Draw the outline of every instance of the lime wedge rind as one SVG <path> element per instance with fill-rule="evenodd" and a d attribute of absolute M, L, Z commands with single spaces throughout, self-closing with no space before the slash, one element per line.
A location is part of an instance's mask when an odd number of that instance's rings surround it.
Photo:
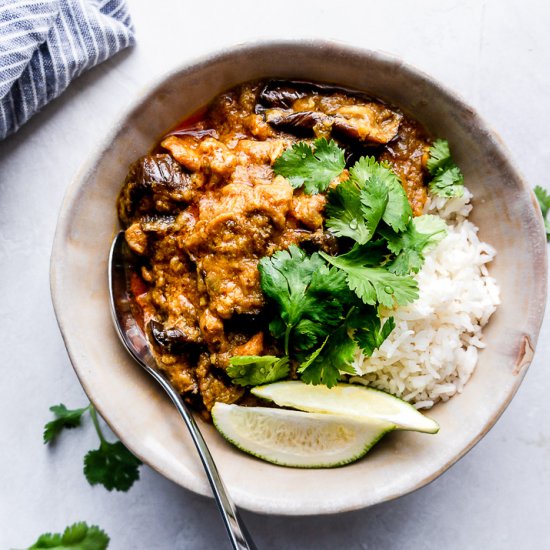
<path fill-rule="evenodd" d="M 243 451 L 265 461 L 282 466 L 301 468 L 332 468 L 346 465 L 361 458 L 387 433 L 396 428 L 393 424 L 378 420 L 373 420 L 369 422 L 346 418 L 340 415 L 331 415 L 262 407 L 246 407 L 216 403 L 212 411 L 212 418 L 215 426 L 225 439 Z"/>
<path fill-rule="evenodd" d="M 256 396 L 273 402 L 282 407 L 287 407 L 313 413 L 337 415 L 343 416 L 361 421 L 376 419 L 394 424 L 396 429 L 416 431 L 433 434 L 439 432 L 439 426 L 436 421 L 422 414 L 410 404 L 390 394 L 370 387 L 353 384 L 340 384 L 331 388 L 321 385 L 309 385 L 299 381 L 285 381 L 252 388 L 251 392 Z"/>

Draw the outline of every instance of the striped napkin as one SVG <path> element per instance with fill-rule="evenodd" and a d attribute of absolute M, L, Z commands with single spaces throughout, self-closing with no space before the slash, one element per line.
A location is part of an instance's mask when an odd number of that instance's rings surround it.
<path fill-rule="evenodd" d="M 124 0 L 0 0 L 0 140 L 14 132 L 47 103 L 61 94 L 73 79 L 77 77 L 84 71 L 104 61 L 124 48 L 134 43 L 134 29 Z"/>

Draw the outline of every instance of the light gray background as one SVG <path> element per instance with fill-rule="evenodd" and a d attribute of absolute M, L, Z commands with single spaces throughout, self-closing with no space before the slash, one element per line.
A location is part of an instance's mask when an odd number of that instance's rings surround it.
<path fill-rule="evenodd" d="M 49 417 L 48 407 L 61 401 L 75 408 L 87 402 L 71 368 L 56 323 L 49 296 L 48 264 L 57 215 L 66 188 L 102 135 L 146 83 L 187 60 L 253 38 L 323 37 L 392 53 L 421 68 L 463 96 L 493 126 L 510 149 L 511 156 L 531 184 L 550 187 L 550 70 L 550 5 L 546 1 L 510 0 L 469 1 L 423 0 L 338 2 L 334 1 L 226 1 L 129 0 L 137 31 L 138 45 L 78 79 L 65 94 L 39 114 L 16 135 L 0 144 L 0 301 L 2 372 L 0 383 L 0 548 L 20 548 L 31 543 L 40 532 L 61 529 L 77 519 L 99 524 L 111 535 L 111 549 L 214 549 L 227 547 L 220 519 L 212 501 L 187 492 L 143 466 L 140 480 L 127 495 L 89 487 L 81 471 L 82 456 L 97 443 L 89 421 L 83 429 L 65 433 L 53 449 L 41 445 L 42 426 Z M 519 392 L 496 426 L 466 457 L 431 485 L 403 498 L 362 511 L 327 517 L 288 518 L 243 514 L 260 549 L 468 549 L 549 548 L 550 498 L 550 374 L 547 369 L 550 328 L 548 320 L 543 327 L 536 357 Z"/>

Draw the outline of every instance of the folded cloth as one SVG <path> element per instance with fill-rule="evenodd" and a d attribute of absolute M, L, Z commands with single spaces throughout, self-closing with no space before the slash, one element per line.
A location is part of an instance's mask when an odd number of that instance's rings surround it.
<path fill-rule="evenodd" d="M 66 89 L 70 82 L 84 71 L 104 61 L 124 48 L 134 43 L 134 29 L 124 0 L 0 0 L 0 140 L 14 132 L 47 103 L 58 96 Z"/>

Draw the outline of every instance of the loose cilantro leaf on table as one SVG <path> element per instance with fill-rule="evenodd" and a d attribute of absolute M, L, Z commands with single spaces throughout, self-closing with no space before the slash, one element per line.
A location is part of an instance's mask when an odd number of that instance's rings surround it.
<path fill-rule="evenodd" d="M 139 477 L 139 467 L 142 463 L 119 441 L 112 443 L 105 439 L 99 424 L 96 411 L 93 405 L 80 409 L 69 410 L 62 404 L 49 408 L 55 414 L 56 419 L 46 424 L 44 430 L 44 443 L 51 443 L 64 428 L 73 428 L 80 425 L 82 415 L 88 410 L 100 441 L 100 447 L 89 452 L 84 458 L 84 474 L 91 485 L 99 483 L 109 490 L 127 491 Z"/>
<path fill-rule="evenodd" d="M 230 359 L 230 365 L 227 369 L 227 374 L 232 378 L 234 382 L 242 386 L 252 385 L 253 386 L 270 383 L 286 377 L 289 373 L 289 357 L 278 358 L 274 356 L 264 355 L 266 356 L 235 356 Z"/>
<path fill-rule="evenodd" d="M 429 184 L 430 191 L 435 195 L 443 197 L 459 197 L 463 195 L 464 189 L 464 176 L 452 159 L 448 142 L 447 140 L 437 139 L 429 150 L 429 157 L 427 163 L 427 167 L 429 172 L 433 178 Z"/>
<path fill-rule="evenodd" d="M 278 157 L 273 166 L 274 173 L 288 179 L 293 188 L 299 188 L 304 186 L 304 191 L 308 194 L 315 194 L 325 191 L 333 180 L 341 174 L 345 167 L 344 151 L 338 147 L 334 141 L 327 141 L 324 137 L 313 141 L 314 148 L 304 142 L 299 142 L 289 148 Z"/>
<path fill-rule="evenodd" d="M 28 550 L 50 549 L 51 550 L 103 550 L 107 549 L 109 542 L 109 538 L 107 534 L 97 526 L 89 526 L 84 522 L 80 522 L 67 527 L 63 533 L 48 533 L 41 535 L 38 539 Z"/>
<path fill-rule="evenodd" d="M 88 407 L 72 410 L 68 409 L 63 403 L 50 407 L 56 418 L 48 423 L 44 426 L 43 439 L 44 443 L 52 442 L 61 432 L 65 428 L 69 429 L 80 426 L 82 415 L 90 408 Z"/>
<path fill-rule="evenodd" d="M 135 481 L 139 480 L 139 466 L 143 463 L 136 457 L 119 441 L 112 443 L 106 441 L 102 441 L 98 449 L 89 451 L 84 458 L 84 473 L 90 485 L 101 484 L 109 491 L 115 490 L 120 491 L 128 491 Z"/>
<path fill-rule="evenodd" d="M 128 491 L 135 481 L 139 479 L 139 467 L 142 463 L 139 459 L 132 454 L 120 441 L 113 443 L 107 441 L 104 436 L 100 427 L 95 408 L 91 405 L 90 412 L 92 420 L 100 441 L 100 445 L 98 449 L 89 451 L 84 459 L 84 473 L 88 481 L 91 485 L 102 484 L 107 490 Z"/>
<path fill-rule="evenodd" d="M 539 204 L 544 221 L 544 224 L 547 238 L 550 242 L 550 222 L 547 218 L 548 213 L 550 209 L 550 196 L 546 190 L 540 186 L 536 186 L 534 189 L 534 192 Z"/>

